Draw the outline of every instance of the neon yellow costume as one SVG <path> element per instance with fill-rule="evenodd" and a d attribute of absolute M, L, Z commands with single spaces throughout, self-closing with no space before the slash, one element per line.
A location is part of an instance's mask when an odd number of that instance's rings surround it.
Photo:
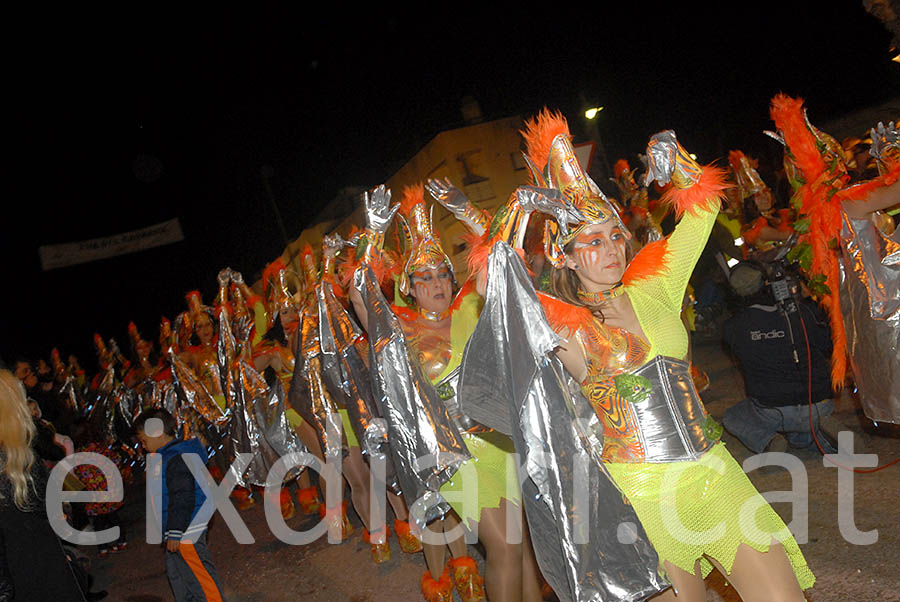
<path fill-rule="evenodd" d="M 541 300 L 549 321 L 556 331 L 579 342 L 588 371 L 580 387 L 602 422 L 604 430 L 603 454 L 607 470 L 634 508 L 663 565 L 665 560 L 691 574 L 698 559 L 705 577 L 713 567 L 704 554 L 716 559 L 730 573 L 739 544 L 744 543 L 764 553 L 774 539 L 784 546 L 801 588 L 810 588 L 815 580 L 788 528 L 752 485 L 722 443 L 713 443 L 699 459 L 674 462 L 651 458 L 645 451 L 641 433 L 653 437 L 653 416 L 646 423 L 636 424 L 637 416 L 627 405 L 641 401 L 630 396 L 628 387 L 617 387 L 617 376 L 627 375 L 659 355 L 681 360 L 688 353 L 688 336 L 680 316 L 687 283 L 712 229 L 720 203 L 718 192 L 725 187 L 722 174 L 699 167 L 677 143 L 672 132 L 664 132 L 653 139 L 648 150 L 653 178 L 674 183 L 671 194 L 666 193 L 683 217 L 669 238 L 646 245 L 628 266 L 621 283 L 597 294 L 577 290 L 577 301 L 565 302 L 544 296 Z M 546 113 L 527 125 L 528 159 L 537 188 L 522 188 L 491 227 L 492 238 L 518 245 L 525 213 L 538 209 L 552 214 L 557 220 L 547 222 L 545 245 L 547 258 L 558 269 L 566 269 L 567 247 L 586 227 L 619 219 L 599 190 L 577 165 L 569 139 L 568 127 L 562 117 Z M 625 293 L 647 340 L 622 328 L 610 326 L 592 312 L 608 300 Z M 568 227 L 564 229 L 558 224 L 564 219 Z M 563 285 L 558 294 L 567 294 Z"/>
<path fill-rule="evenodd" d="M 744 543 L 762 552 L 767 551 L 772 539 L 783 544 L 802 589 L 810 588 L 815 580 L 795 540 L 781 519 L 756 490 L 722 443 L 718 443 L 697 462 L 657 463 L 611 461 L 606 464 L 610 474 L 632 504 L 661 559 L 692 574 L 695 562 L 699 557 L 703 576 L 707 576 L 714 566 L 703 555 L 715 558 L 730 573 L 739 543 Z M 649 343 L 649 348 L 639 339 L 643 351 L 624 364 L 597 365 L 597 357 L 588 357 L 590 374 L 581 387 L 590 401 L 593 391 L 609 377 L 635 369 L 658 355 L 681 358 L 687 354 L 688 337 L 680 317 L 681 303 L 688 278 L 705 244 L 718 211 L 706 209 L 683 217 L 667 241 L 667 267 L 663 274 L 627 285 L 625 289 Z M 749 515 L 761 535 L 757 537 L 747 536 L 757 532 L 745 526 L 742 530 L 740 509 L 746 504 L 756 510 Z M 704 532 L 718 528 L 714 540 Z"/>

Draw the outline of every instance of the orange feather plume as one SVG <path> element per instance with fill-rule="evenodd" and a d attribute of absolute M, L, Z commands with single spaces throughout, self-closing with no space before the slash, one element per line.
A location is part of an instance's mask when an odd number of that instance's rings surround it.
<path fill-rule="evenodd" d="M 489 241 L 489 233 L 485 232 L 483 235 L 467 232 L 461 236 L 469 248 L 467 259 L 467 267 L 470 278 L 476 278 L 487 269 L 487 263 L 492 247 Z"/>
<path fill-rule="evenodd" d="M 559 332 L 564 329 L 572 333 L 591 323 L 593 316 L 590 310 L 585 307 L 571 304 L 557 298 L 538 291 L 538 298 L 543 308 L 549 324 L 554 331 Z"/>
<path fill-rule="evenodd" d="M 402 191 L 399 212 L 403 215 L 408 217 L 414 207 L 418 204 L 425 202 L 424 191 L 424 184 L 420 182 L 416 184 L 404 187 Z"/>
<path fill-rule="evenodd" d="M 841 387 L 845 379 L 847 363 L 847 347 L 839 294 L 839 260 L 837 252 L 831 241 L 839 234 L 842 222 L 841 203 L 837 194 L 846 183 L 846 176 L 832 173 L 828 170 L 814 135 L 807 126 L 803 108 L 803 99 L 794 99 L 779 93 L 772 101 L 770 114 L 781 133 L 796 165 L 802 173 L 805 181 L 800 191 L 802 205 L 801 212 L 809 216 L 809 231 L 798 238 L 802 242 L 808 242 L 812 249 L 811 273 L 823 274 L 830 293 L 820 300 L 829 313 L 833 343 L 832 366 L 832 384 L 837 389 Z"/>
<path fill-rule="evenodd" d="M 686 211 L 696 216 L 697 210 L 710 210 L 720 207 L 723 196 L 723 191 L 733 185 L 728 181 L 727 170 L 709 165 L 703 167 L 698 181 L 688 188 L 680 189 L 673 185 L 664 192 L 661 198 L 661 202 L 670 204 L 675 209 L 677 217 L 681 217 Z"/>
<path fill-rule="evenodd" d="M 642 280 L 658 276 L 668 269 L 668 239 L 662 239 L 645 245 L 635 256 L 629 264 L 623 276 L 624 285 L 630 285 Z"/>
<path fill-rule="evenodd" d="M 543 170 L 547 164 L 549 156 L 549 152 L 552 141 L 560 134 L 570 136 L 569 128 L 565 117 L 558 111 L 552 111 L 545 108 L 534 118 L 526 121 L 524 130 L 519 131 L 526 143 L 526 153 L 529 159 L 538 169 Z"/>
<path fill-rule="evenodd" d="M 625 159 L 620 159 L 616 161 L 613 169 L 614 173 L 614 177 L 617 179 L 625 172 L 629 171 L 630 167 L 628 161 Z"/>

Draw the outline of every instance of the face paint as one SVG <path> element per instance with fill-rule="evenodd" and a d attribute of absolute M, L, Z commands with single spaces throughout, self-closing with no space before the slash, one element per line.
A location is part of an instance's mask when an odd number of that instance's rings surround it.
<path fill-rule="evenodd" d="M 575 241 L 575 246 L 570 256 L 579 277 L 587 290 L 599 289 L 617 284 L 620 282 L 626 266 L 626 251 L 627 240 L 625 235 L 613 221 L 602 224 L 592 226 L 579 234 Z"/>
<path fill-rule="evenodd" d="M 422 309 L 432 312 L 443 312 L 449 308 L 452 298 L 452 278 L 448 268 L 442 267 L 418 270 L 413 273 L 411 280 L 413 287 L 413 292 L 417 305 Z"/>

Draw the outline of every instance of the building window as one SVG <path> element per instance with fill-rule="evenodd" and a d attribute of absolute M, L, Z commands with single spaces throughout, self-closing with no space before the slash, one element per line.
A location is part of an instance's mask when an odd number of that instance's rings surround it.
<path fill-rule="evenodd" d="M 490 180 L 486 180 L 464 186 L 463 190 L 466 196 L 473 202 L 481 202 L 495 198 L 495 194 Z"/>
<path fill-rule="evenodd" d="M 525 170 L 527 166 L 524 157 L 522 153 L 518 151 L 510 153 L 510 157 L 513 169 L 517 171 Z"/>

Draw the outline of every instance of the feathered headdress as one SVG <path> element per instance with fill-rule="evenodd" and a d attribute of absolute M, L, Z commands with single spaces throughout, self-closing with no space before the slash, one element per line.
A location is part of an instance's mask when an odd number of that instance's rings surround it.
<path fill-rule="evenodd" d="M 631 169 L 626 159 L 618 159 L 613 167 L 614 175 L 613 180 L 619 189 L 619 193 L 622 204 L 629 207 L 636 206 L 646 208 L 648 201 L 647 189 L 638 185 L 634 177 L 634 173 L 637 169 Z"/>
<path fill-rule="evenodd" d="M 758 193 L 768 188 L 759 175 L 756 168 L 756 162 L 744 155 L 743 151 L 737 150 L 733 150 L 729 152 L 729 162 L 737 187 L 741 200 Z"/>
<path fill-rule="evenodd" d="M 132 348 L 136 353 L 140 342 L 142 338 L 138 329 L 135 323 L 132 320 L 128 325 L 128 332 L 132 347 Z"/>
<path fill-rule="evenodd" d="M 404 267 L 399 279 L 399 289 L 405 296 L 410 292 L 410 278 L 413 272 L 423 269 L 434 268 L 444 265 L 454 274 L 452 263 L 442 248 L 439 238 L 433 229 L 431 214 L 426 207 L 424 196 L 424 185 L 420 183 L 403 189 L 399 212 L 401 233 L 409 244 L 408 250 L 404 255 Z M 402 234 L 404 228 L 407 234 Z"/>
<path fill-rule="evenodd" d="M 554 267 L 561 268 L 565 265 L 564 247 L 589 225 L 603 223 L 611 219 L 617 220 L 625 236 L 630 236 L 610 202 L 596 184 L 581 168 L 571 143 L 567 120 L 559 113 L 544 109 L 539 115 L 525 123 L 525 129 L 521 132 L 526 144 L 526 162 L 530 169 L 532 180 L 537 186 L 556 189 L 581 212 L 585 220 L 578 224 L 569 226 L 568 234 L 564 235 L 555 220 L 547 220 L 544 239 L 546 255 Z"/>
<path fill-rule="evenodd" d="M 164 315 L 160 320 L 159 335 L 159 341 L 160 349 L 162 354 L 167 354 L 170 348 L 177 352 L 177 342 L 173 333 L 171 323 Z"/>
<path fill-rule="evenodd" d="M 268 327 L 271 328 L 278 313 L 285 307 L 293 304 L 293 300 L 288 288 L 286 278 L 286 273 L 287 269 L 281 256 L 274 261 L 267 265 L 263 272 L 263 280 L 264 294 L 268 307 L 267 317 Z"/>

